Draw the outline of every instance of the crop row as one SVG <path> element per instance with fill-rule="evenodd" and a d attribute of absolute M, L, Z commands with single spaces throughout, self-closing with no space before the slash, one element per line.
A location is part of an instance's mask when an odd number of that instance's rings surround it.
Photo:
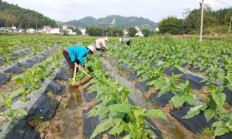
<path fill-rule="evenodd" d="M 142 78 L 142 82 L 138 85 L 143 86 L 143 91 L 148 91 L 149 86 L 155 88 L 156 92 L 154 97 L 153 97 L 155 101 L 159 101 L 159 99 L 165 95 L 169 98 L 164 104 L 164 106 L 170 101 L 174 108 L 181 109 L 189 109 L 189 107 L 193 107 L 188 113 L 187 115 L 183 113 L 182 116 L 188 119 L 197 115 L 203 113 L 206 119 L 206 123 L 215 118 L 218 122 L 211 122 L 211 124 L 214 123 L 212 127 L 213 131 L 216 136 L 222 135 L 231 131 L 231 129 L 226 126 L 221 125 L 227 125 L 231 122 L 229 118 L 231 113 L 225 110 L 225 104 L 226 96 L 222 92 L 223 87 L 217 87 L 213 85 L 207 85 L 208 90 L 207 93 L 207 98 L 203 102 L 198 99 L 194 94 L 195 90 L 191 89 L 193 82 L 191 85 L 188 80 L 184 82 L 179 79 L 181 72 L 171 75 L 176 72 L 173 68 L 180 68 L 175 64 L 181 64 L 177 62 L 176 63 L 176 59 L 171 59 L 170 57 L 175 57 L 176 53 L 171 53 L 173 55 L 160 58 L 160 55 L 154 55 L 153 52 L 156 53 L 157 43 L 148 42 L 153 45 L 142 45 L 144 44 L 140 39 L 140 42 L 131 46 L 132 47 L 118 46 L 116 49 L 112 49 L 110 54 L 117 62 L 121 64 L 122 68 L 127 69 L 130 73 L 129 75 L 133 73 L 138 77 Z M 162 73 L 169 72 L 169 76 Z M 195 131 L 199 132 L 200 128 Z M 198 84 L 201 84 L 199 79 Z M 164 46 L 166 50 L 168 47 Z M 163 46 L 159 45 L 159 47 L 163 47 Z M 188 107 L 185 105 L 188 104 Z M 133 77 L 134 79 L 137 77 Z M 161 48 L 159 49 L 165 49 Z"/>

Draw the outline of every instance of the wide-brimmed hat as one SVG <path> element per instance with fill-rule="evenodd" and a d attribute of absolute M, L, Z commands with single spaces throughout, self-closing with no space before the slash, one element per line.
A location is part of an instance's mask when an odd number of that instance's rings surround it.
<path fill-rule="evenodd" d="M 96 50 L 95 46 L 91 45 L 89 45 L 86 47 L 94 53 Z"/>
<path fill-rule="evenodd" d="M 108 37 L 105 37 L 105 40 L 108 41 Z"/>

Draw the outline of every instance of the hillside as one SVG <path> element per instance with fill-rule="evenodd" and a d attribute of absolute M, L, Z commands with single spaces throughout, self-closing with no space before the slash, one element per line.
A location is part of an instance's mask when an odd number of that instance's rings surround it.
<path fill-rule="evenodd" d="M 44 26 L 45 25 L 49 25 L 53 27 L 55 27 L 57 26 L 56 21 L 49 18 L 35 11 L 27 9 L 22 8 L 17 5 L 9 4 L 7 2 L 3 2 L 0 0 L 0 27 L 8 27 L 15 26 L 18 28 L 36 28 L 36 19 L 37 21 L 37 28 L 40 28 Z"/>
<path fill-rule="evenodd" d="M 148 19 L 141 17 L 134 17 L 136 16 L 127 17 L 116 15 L 113 15 L 102 18 L 99 18 L 97 19 L 93 17 L 87 16 L 89 17 L 85 17 L 79 20 L 74 20 L 67 22 L 66 23 L 66 24 L 70 24 L 74 26 L 82 27 L 91 26 L 97 26 L 106 27 L 114 25 L 115 26 L 124 28 L 128 28 L 132 26 L 137 26 L 141 28 L 154 28 L 156 27 L 156 23 Z"/>

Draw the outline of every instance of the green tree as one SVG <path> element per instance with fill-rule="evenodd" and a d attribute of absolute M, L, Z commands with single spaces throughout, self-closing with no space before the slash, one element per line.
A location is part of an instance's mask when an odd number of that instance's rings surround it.
<path fill-rule="evenodd" d="M 91 26 L 93 27 L 87 27 L 86 29 L 86 33 L 90 36 L 104 36 L 104 29 L 101 27 L 95 26 Z"/>
<path fill-rule="evenodd" d="M 136 28 L 134 27 L 129 27 L 128 30 L 128 34 L 129 36 L 134 37 L 137 32 Z"/>
<path fill-rule="evenodd" d="M 154 32 L 147 29 L 142 29 L 142 33 L 144 34 L 144 37 L 146 37 L 154 35 Z"/>
<path fill-rule="evenodd" d="M 184 26 L 183 22 L 184 24 L 183 20 L 179 19 L 178 19 L 175 17 L 168 17 L 167 19 L 163 19 L 158 25 L 159 28 L 161 33 L 165 33 L 176 34 L 183 34 L 183 24 Z"/>
<path fill-rule="evenodd" d="M 80 34 L 82 34 L 81 30 L 79 28 L 75 28 L 77 29 L 74 29 L 74 33 L 75 31 L 77 35 Z"/>
<path fill-rule="evenodd" d="M 105 35 L 108 36 L 123 36 L 123 30 L 120 28 L 112 26 L 108 27 L 107 27 L 105 31 Z"/>

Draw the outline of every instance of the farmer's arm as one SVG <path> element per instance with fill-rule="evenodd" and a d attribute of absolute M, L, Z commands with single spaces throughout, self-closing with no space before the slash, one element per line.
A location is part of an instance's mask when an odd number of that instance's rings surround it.
<path fill-rule="evenodd" d="M 106 45 L 106 41 L 102 41 L 103 48 L 104 46 L 107 50 L 108 48 Z"/>
<path fill-rule="evenodd" d="M 85 65 L 85 60 L 83 59 L 86 54 L 85 52 L 81 52 L 78 57 L 77 59 L 80 63 L 81 65 Z"/>

